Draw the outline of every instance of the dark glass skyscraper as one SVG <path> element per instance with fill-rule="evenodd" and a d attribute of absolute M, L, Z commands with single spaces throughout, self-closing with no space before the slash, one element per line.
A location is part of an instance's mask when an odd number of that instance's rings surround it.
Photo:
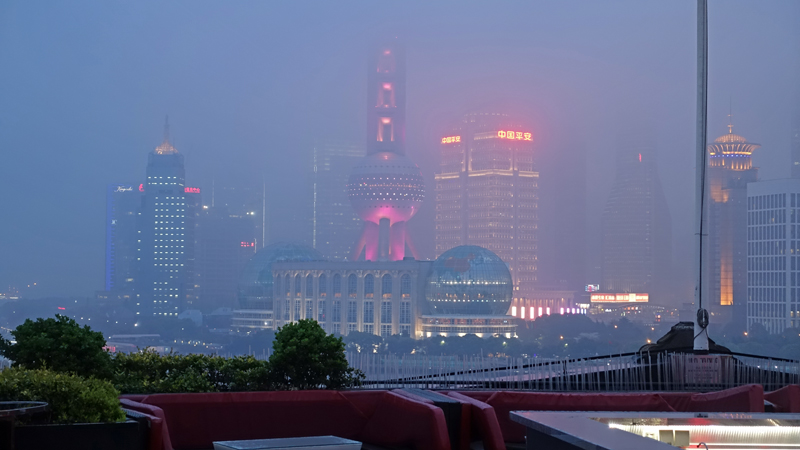
<path fill-rule="evenodd" d="M 614 183 L 602 216 L 603 231 L 602 252 L 603 270 L 602 289 L 607 292 L 622 293 L 650 293 L 653 300 L 661 300 L 667 291 L 666 282 L 671 274 L 671 254 L 672 248 L 671 220 L 663 190 L 658 176 L 655 141 L 649 133 L 632 133 L 620 136 L 616 157 L 616 173 Z"/>
<path fill-rule="evenodd" d="M 108 186 L 107 191 L 105 281 L 105 291 L 112 292 L 120 298 L 130 298 L 133 294 L 136 275 L 137 245 L 137 221 L 138 213 L 141 203 L 141 193 L 137 185 L 129 184 L 113 184 Z"/>
<path fill-rule="evenodd" d="M 185 183 L 184 157 L 171 145 L 166 132 L 164 142 L 148 155 L 148 160 L 141 213 L 139 217 L 138 246 L 139 279 L 136 294 L 136 312 L 139 317 L 150 316 L 177 316 L 184 306 L 187 295 L 194 291 L 194 281 L 187 269 L 187 263 L 192 265 L 194 237 L 193 228 L 187 229 L 187 195 Z M 188 194 L 199 196 L 199 190 Z M 195 224 L 190 220 L 191 228 Z"/>
<path fill-rule="evenodd" d="M 362 221 L 349 205 L 347 185 L 350 171 L 363 157 L 365 151 L 363 146 L 331 141 L 316 142 L 313 148 L 312 246 L 322 253 L 329 260 L 343 260 L 349 257 L 363 227 Z"/>

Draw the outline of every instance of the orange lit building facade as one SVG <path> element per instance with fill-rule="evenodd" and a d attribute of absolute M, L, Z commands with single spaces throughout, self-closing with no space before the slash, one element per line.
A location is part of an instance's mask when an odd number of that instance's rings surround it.
<path fill-rule="evenodd" d="M 710 303 L 710 312 L 724 323 L 735 319 L 743 328 L 746 315 L 747 289 L 747 184 L 758 180 L 758 169 L 752 166 L 752 153 L 761 145 L 748 142 L 744 137 L 732 133 L 732 126 L 729 126 L 729 133 L 718 138 L 707 147 L 709 156 L 707 182 L 709 186 L 708 231 L 708 245 L 705 272 L 711 279 L 707 293 Z"/>
<path fill-rule="evenodd" d="M 533 293 L 537 279 L 537 240 L 538 172 L 534 170 L 533 137 L 531 129 L 514 122 L 504 114 L 469 114 L 451 132 L 441 138 L 441 165 L 436 177 L 436 229 L 435 240 L 437 256 L 454 247 L 461 245 L 477 245 L 495 252 L 509 267 L 514 282 L 515 298 L 524 293 Z"/>

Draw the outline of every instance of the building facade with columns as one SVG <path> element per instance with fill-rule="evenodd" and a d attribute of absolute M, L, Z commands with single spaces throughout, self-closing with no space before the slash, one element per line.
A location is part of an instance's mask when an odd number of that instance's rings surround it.
<path fill-rule="evenodd" d="M 374 262 L 367 261 L 353 262 L 319 261 L 297 262 L 277 262 L 272 265 L 275 327 L 303 319 L 315 319 L 329 333 L 345 335 L 354 331 L 369 333 L 386 337 L 396 334 L 418 337 L 422 335 L 420 318 L 426 308 L 425 297 L 426 282 L 433 261 L 420 261 L 408 258 L 400 261 Z"/>

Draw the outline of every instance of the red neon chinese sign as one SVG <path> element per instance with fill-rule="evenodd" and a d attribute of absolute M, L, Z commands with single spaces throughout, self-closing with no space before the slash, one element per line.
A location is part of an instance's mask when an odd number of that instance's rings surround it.
<path fill-rule="evenodd" d="M 501 130 L 497 132 L 497 137 L 502 139 L 519 140 L 528 141 L 532 141 L 532 133 L 528 132 L 510 131 Z"/>
<path fill-rule="evenodd" d="M 241 247 L 254 247 L 255 245 L 255 243 L 253 242 L 248 242 L 242 241 L 240 244 Z"/>
<path fill-rule="evenodd" d="M 200 188 L 190 187 L 185 187 L 184 190 L 185 193 L 195 193 L 199 194 L 200 192 Z"/>
<path fill-rule="evenodd" d="M 143 184 L 140 184 L 139 186 L 139 190 L 140 192 L 144 192 L 144 188 Z"/>
<path fill-rule="evenodd" d="M 441 144 L 457 143 L 461 142 L 461 136 L 450 136 L 446 137 L 443 137 L 441 142 L 443 143 Z"/>

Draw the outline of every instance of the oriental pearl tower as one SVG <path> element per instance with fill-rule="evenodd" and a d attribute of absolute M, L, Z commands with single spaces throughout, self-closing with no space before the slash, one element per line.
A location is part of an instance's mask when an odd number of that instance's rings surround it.
<path fill-rule="evenodd" d="M 370 56 L 369 73 L 367 135 L 367 154 L 353 169 L 348 182 L 349 197 L 354 210 L 365 222 L 363 232 L 351 255 L 353 261 L 360 259 L 363 253 L 365 260 L 378 261 L 395 261 L 404 259 L 407 245 L 414 258 L 418 255 L 406 231 L 406 223 L 418 210 L 424 197 L 424 181 L 419 167 L 405 156 L 405 58 L 402 50 L 396 43 L 381 47 Z"/>

